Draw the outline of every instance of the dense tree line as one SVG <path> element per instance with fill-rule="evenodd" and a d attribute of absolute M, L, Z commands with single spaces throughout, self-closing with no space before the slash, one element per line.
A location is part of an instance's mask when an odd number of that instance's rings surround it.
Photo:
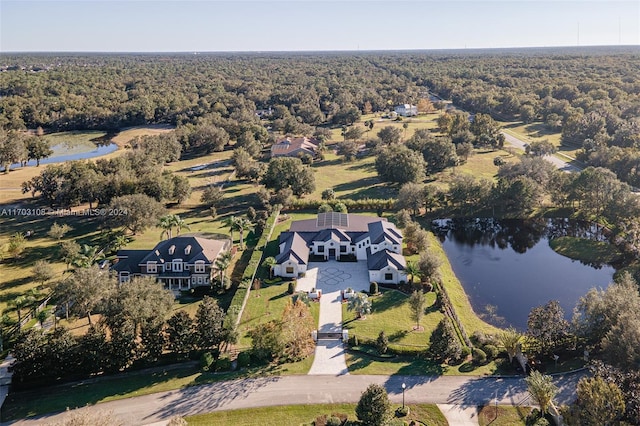
<path fill-rule="evenodd" d="M 193 319 L 183 311 L 178 311 L 169 317 L 175 296 L 152 278 L 136 278 L 123 285 L 118 285 L 108 273 L 95 267 L 77 269 L 66 279 L 56 286 L 53 296 L 58 300 L 61 311 L 67 309 L 71 315 L 89 318 L 90 328 L 85 335 L 77 336 L 60 326 L 48 334 L 39 329 L 31 329 L 19 335 L 12 351 L 16 358 L 13 381 L 16 386 L 29 386 L 84 377 L 104 372 L 115 372 L 125 370 L 136 365 L 149 365 L 164 356 L 179 358 L 195 351 L 211 351 L 216 359 L 224 344 L 236 342 L 235 317 L 225 314 L 214 299 L 205 296 Z M 99 322 L 91 322 L 91 315 L 101 313 Z"/>
<path fill-rule="evenodd" d="M 488 52 L 443 53 L 413 52 L 408 53 L 304 54 L 120 55 L 3 56 L 0 60 L 0 127 L 11 130 L 36 129 L 39 125 L 47 131 L 89 129 L 114 130 L 137 124 L 168 123 L 178 126 L 177 137 L 185 153 L 198 155 L 223 149 L 234 140 L 254 158 L 269 138 L 264 125 L 281 134 L 321 134 L 326 126 L 345 126 L 345 140 L 355 141 L 357 128 L 351 126 L 363 114 L 388 110 L 393 104 L 417 103 L 423 111 L 429 110 L 428 90 L 475 114 L 471 123 L 460 113 L 446 111 L 438 122 L 441 131 L 449 136 L 464 158 L 468 145 L 500 147 L 504 140 L 493 124 L 492 119 L 521 120 L 526 123 L 539 121 L 551 131 L 561 131 L 563 142 L 584 148 L 580 157 L 590 165 L 610 168 L 623 181 L 638 186 L 640 147 L 640 79 L 636 73 L 640 60 L 635 48 L 608 49 L 586 48 Z M 24 143 L 2 144 L 0 136 L 0 162 L 27 159 Z M 400 129 L 384 128 L 377 133 L 383 143 L 392 143 L 401 137 Z M 257 180 L 259 170 L 249 164 L 241 175 Z M 33 143 L 31 158 L 44 154 Z M 442 167 L 425 159 L 431 171 Z M 451 149 L 442 143 L 431 148 Z"/>
<path fill-rule="evenodd" d="M 180 156 L 181 147 L 174 134 L 149 136 L 132 140 L 132 150 L 119 157 L 108 159 L 99 159 L 95 161 L 74 161 L 49 165 L 37 176 L 22 184 L 23 193 L 30 192 L 34 197 L 37 193 L 50 207 L 70 208 L 87 202 L 91 209 L 95 204 L 106 206 L 117 197 L 135 194 L 143 194 L 157 201 L 171 201 L 182 202 L 190 195 L 191 189 L 187 178 L 178 176 L 163 169 L 164 163 L 177 160 Z"/>

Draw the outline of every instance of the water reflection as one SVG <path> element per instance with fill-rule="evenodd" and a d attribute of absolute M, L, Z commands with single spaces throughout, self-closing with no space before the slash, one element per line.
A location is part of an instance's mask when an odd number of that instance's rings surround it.
<path fill-rule="evenodd" d="M 606 287 L 612 279 L 614 268 L 607 265 L 589 265 L 569 259 L 554 252 L 548 245 L 549 239 L 562 236 L 571 236 L 606 241 L 607 231 L 592 223 L 562 219 L 500 220 L 489 218 L 469 219 L 446 219 L 433 221 L 432 230 L 440 239 L 455 272 L 462 283 L 476 312 L 487 314 L 487 320 L 497 325 L 511 324 L 524 331 L 529 310 L 554 299 L 559 300 L 568 319 L 578 299 L 592 287 Z"/>

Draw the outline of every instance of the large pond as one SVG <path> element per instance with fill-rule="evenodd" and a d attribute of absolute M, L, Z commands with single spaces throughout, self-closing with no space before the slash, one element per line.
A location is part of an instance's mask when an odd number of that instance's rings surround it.
<path fill-rule="evenodd" d="M 118 147 L 115 143 L 99 144 L 88 142 L 83 144 L 76 144 L 71 147 L 67 144 L 62 143 L 50 147 L 53 152 L 51 156 L 40 160 L 41 165 L 65 162 L 68 161 L 86 159 L 102 156 L 110 153 L 116 151 Z M 27 164 L 29 166 L 36 166 L 36 160 L 29 160 Z M 11 165 L 11 170 L 22 166 L 18 163 Z"/>
<path fill-rule="evenodd" d="M 558 254 L 549 247 L 549 239 L 558 236 L 574 236 L 606 240 L 599 228 L 591 224 L 563 219 L 500 220 L 484 219 L 449 219 L 437 220 L 432 223 L 433 231 L 440 239 L 454 271 L 464 287 L 475 311 L 491 323 L 501 326 L 512 325 L 521 330 L 526 330 L 528 313 L 532 308 L 546 303 L 551 300 L 558 300 L 569 319 L 578 300 L 592 287 L 606 288 L 612 280 L 615 269 L 608 265 L 588 265 Z"/>

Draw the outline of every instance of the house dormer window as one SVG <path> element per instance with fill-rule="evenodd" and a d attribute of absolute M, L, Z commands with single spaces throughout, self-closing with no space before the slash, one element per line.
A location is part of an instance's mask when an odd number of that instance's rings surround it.
<path fill-rule="evenodd" d="M 172 261 L 173 267 L 173 271 L 176 272 L 182 272 L 183 270 L 183 266 L 182 259 L 176 259 Z"/>
<path fill-rule="evenodd" d="M 147 263 L 147 273 L 157 273 L 157 263 L 155 262 L 150 262 L 152 261 L 148 262 Z"/>
<path fill-rule="evenodd" d="M 185 251 L 185 255 L 189 255 L 191 251 L 191 245 L 187 245 L 185 248 L 184 253 Z"/>
<path fill-rule="evenodd" d="M 195 262 L 194 271 L 196 273 L 204 273 L 205 271 L 205 262 L 203 261 L 197 261 Z"/>
<path fill-rule="evenodd" d="M 173 255 L 175 252 L 175 247 L 176 249 L 175 245 L 171 245 L 168 250 L 169 255 Z"/>

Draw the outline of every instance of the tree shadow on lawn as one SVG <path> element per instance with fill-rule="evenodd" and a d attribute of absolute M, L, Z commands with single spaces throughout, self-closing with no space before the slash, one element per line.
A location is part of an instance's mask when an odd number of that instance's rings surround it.
<path fill-rule="evenodd" d="M 262 388 L 281 379 L 276 376 L 270 376 L 268 377 L 262 377 L 248 378 L 189 387 L 162 396 L 159 400 L 165 404 L 152 414 L 153 417 L 170 418 L 177 415 L 192 415 L 210 412 L 229 404 L 235 400 L 245 399 L 249 395 L 253 394 Z M 148 417 L 141 420 L 151 420 Z"/>
<path fill-rule="evenodd" d="M 30 417 L 46 413 L 58 412 L 67 409 L 79 408 L 91 404 L 96 404 L 109 397 L 127 394 L 155 385 L 173 380 L 185 378 L 197 372 L 197 368 L 186 368 L 177 370 L 165 370 L 148 374 L 123 373 L 120 377 L 102 378 L 95 382 L 80 382 L 72 384 L 60 385 L 34 390 L 10 393 L 2 409 L 2 420 Z"/>
<path fill-rule="evenodd" d="M 360 179 L 339 184 L 333 187 L 335 192 L 350 192 L 351 194 L 350 198 L 354 198 L 353 195 L 356 190 L 361 190 L 365 187 L 365 190 L 369 190 L 373 187 L 382 183 L 378 177 L 366 177 Z"/>
<path fill-rule="evenodd" d="M 401 293 L 395 290 L 388 290 L 381 293 L 381 295 L 372 298 L 372 311 L 375 313 L 379 313 L 387 310 L 392 308 L 396 308 L 405 303 L 408 297 Z"/>
<path fill-rule="evenodd" d="M 400 330 L 388 336 L 388 339 L 390 343 L 396 342 L 400 340 L 410 333 L 409 332 L 405 330 Z"/>
<path fill-rule="evenodd" d="M 348 167 L 346 168 L 349 170 L 361 170 L 368 171 L 372 172 L 375 171 L 375 164 L 373 163 L 361 163 L 359 164 L 355 164 Z"/>
<path fill-rule="evenodd" d="M 289 296 L 289 293 L 286 291 L 274 296 L 273 295 L 270 299 L 269 297 L 269 301 L 274 301 Z"/>

